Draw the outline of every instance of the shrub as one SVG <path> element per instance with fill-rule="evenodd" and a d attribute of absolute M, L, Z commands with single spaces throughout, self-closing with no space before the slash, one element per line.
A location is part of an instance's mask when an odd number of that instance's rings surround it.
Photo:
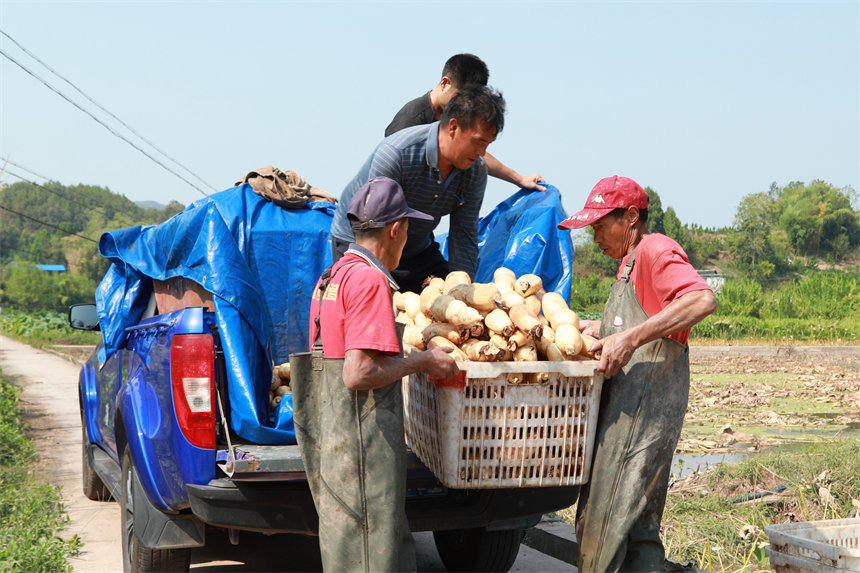
<path fill-rule="evenodd" d="M 758 317 L 762 302 L 762 288 L 760 284 L 751 278 L 744 278 L 738 281 L 728 280 L 717 297 L 718 303 L 717 315 L 725 316 Z"/>
<path fill-rule="evenodd" d="M 605 277 L 592 273 L 585 276 L 579 277 L 573 277 L 571 285 L 571 293 L 570 306 L 578 313 L 601 313 L 608 298 L 611 286 L 615 279 L 609 277 Z"/>
<path fill-rule="evenodd" d="M 853 317 L 860 318 L 860 276 L 836 271 L 815 271 L 800 280 L 784 284 L 771 294 L 762 306 L 761 313 L 762 318 L 793 318 L 812 319 L 817 318 L 829 320 Z"/>

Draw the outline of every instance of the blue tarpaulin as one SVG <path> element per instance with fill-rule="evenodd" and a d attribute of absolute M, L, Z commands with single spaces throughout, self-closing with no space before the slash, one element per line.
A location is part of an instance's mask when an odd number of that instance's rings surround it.
<path fill-rule="evenodd" d="M 96 299 L 107 357 L 122 345 L 125 328 L 139 322 L 153 288 L 150 278 L 162 280 L 179 276 L 193 280 L 212 294 L 226 366 L 232 428 L 238 435 L 257 443 L 295 443 L 290 403 L 286 401 L 273 420 L 269 415 L 268 393 L 272 372 L 271 364 L 289 361 L 289 353 L 308 350 L 308 316 L 312 287 L 331 260 L 329 231 L 335 205 L 315 202 L 299 209 L 284 209 L 256 195 L 247 183 L 190 204 L 186 210 L 157 226 L 140 226 L 102 234 L 99 249 L 113 264 L 97 289 Z"/>
<path fill-rule="evenodd" d="M 486 216 L 480 219 L 478 231 L 479 256 L 475 282 L 492 282 L 495 269 L 506 266 L 517 275 L 532 273 L 541 276 L 546 292 L 555 291 L 569 301 L 572 277 L 571 270 L 574 249 L 569 232 L 557 229 L 557 224 L 566 219 L 567 215 L 562 205 L 560 192 L 553 185 L 546 185 L 546 191 L 521 190 L 499 204 Z M 447 258 L 447 235 L 440 235 L 439 240 L 443 253 Z"/>
<path fill-rule="evenodd" d="M 331 261 L 329 232 L 335 206 L 327 203 L 310 203 L 304 208 L 284 209 L 256 195 L 246 183 L 193 203 L 182 212 L 159 225 L 138 226 L 102 234 L 99 251 L 113 263 L 95 293 L 105 349 L 102 361 L 124 344 L 125 328 L 138 323 L 152 294 L 152 279 L 165 280 L 176 276 L 191 279 L 212 294 L 225 358 L 232 429 L 243 438 L 259 444 L 295 443 L 290 400 L 283 400 L 277 412 L 271 415 L 268 400 L 272 366 L 288 361 L 290 353 L 307 351 L 309 303 L 314 284 Z M 556 224 L 566 217 L 558 191 L 550 186 L 547 192 L 520 191 L 496 207 L 479 225 L 480 256 L 476 282 L 491 282 L 493 269 L 504 265 L 518 274 L 531 272 L 542 276 L 546 288 L 569 298 L 573 249 L 568 233 L 556 230 Z"/>

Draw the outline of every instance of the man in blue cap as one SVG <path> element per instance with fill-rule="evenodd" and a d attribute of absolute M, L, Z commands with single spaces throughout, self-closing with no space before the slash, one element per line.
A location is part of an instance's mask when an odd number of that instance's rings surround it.
<path fill-rule="evenodd" d="M 411 221 L 433 220 L 431 216 L 409 207 L 400 184 L 389 178 L 377 177 L 362 185 L 350 200 L 347 213 L 355 238 L 344 254 L 318 282 L 310 312 L 310 337 L 314 367 L 298 366 L 294 354 L 293 387 L 296 432 L 319 519 L 320 547 L 324 571 L 415 571 L 415 550 L 405 513 L 406 471 L 401 378 L 420 371 L 441 379 L 452 378 L 459 370 L 451 355 L 439 348 L 403 356 L 394 318 L 392 295 L 399 287 L 389 272 L 398 266 Z"/>

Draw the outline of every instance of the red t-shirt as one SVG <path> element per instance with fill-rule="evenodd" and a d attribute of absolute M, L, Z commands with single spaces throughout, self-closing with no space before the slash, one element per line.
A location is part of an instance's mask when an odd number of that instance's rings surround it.
<path fill-rule="evenodd" d="M 372 266 L 361 256 L 349 251 L 333 267 L 330 282 L 323 296 L 320 318 L 324 354 L 329 357 L 344 357 L 346 350 L 356 349 L 377 350 L 387 354 L 398 354 L 400 350 L 399 341 L 395 325 L 392 298 L 392 290 L 388 277 L 380 270 Z M 311 303 L 310 316 L 310 345 L 312 349 L 316 334 L 315 318 L 319 308 L 318 288 L 321 281 L 318 281 Z M 345 263 L 359 261 L 339 270 Z"/>
<path fill-rule="evenodd" d="M 690 264 L 687 255 L 677 242 L 663 234 L 646 234 L 635 248 L 635 260 L 631 276 L 631 280 L 638 300 L 649 317 L 658 313 L 675 299 L 689 292 L 700 290 L 711 290 L 707 283 Z M 669 335 L 683 344 L 689 339 L 690 328 Z M 616 277 L 621 278 L 629 255 L 622 258 Z"/>

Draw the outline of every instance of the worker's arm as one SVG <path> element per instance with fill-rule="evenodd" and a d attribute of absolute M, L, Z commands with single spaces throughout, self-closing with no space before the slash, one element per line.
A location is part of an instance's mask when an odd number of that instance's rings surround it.
<path fill-rule="evenodd" d="M 600 351 L 601 355 L 597 370 L 602 371 L 606 377 L 612 377 L 628 362 L 636 349 L 647 343 L 691 327 L 716 310 L 716 300 L 711 290 L 690 291 L 674 300 L 662 310 L 639 325 L 596 341 L 590 350 L 594 352 Z"/>
<path fill-rule="evenodd" d="M 516 171 L 503 164 L 497 159 L 489 153 L 485 153 L 484 158 L 487 164 L 489 175 L 513 184 L 521 188 L 539 190 L 544 190 L 544 187 L 537 184 L 545 181 L 543 177 L 539 174 L 535 174 L 523 176 Z"/>
<path fill-rule="evenodd" d="M 434 348 L 423 352 L 414 352 L 408 356 L 399 356 L 387 355 L 375 350 L 359 349 L 346 350 L 343 371 L 343 382 L 349 390 L 368 390 L 385 386 L 407 375 L 418 372 L 424 372 L 438 379 L 450 379 L 460 371 L 455 362 L 446 349 Z"/>
<path fill-rule="evenodd" d="M 581 333 L 597 338 L 599 337 L 600 327 L 600 321 L 593 320 L 582 319 L 579 324 L 579 328 Z"/>

